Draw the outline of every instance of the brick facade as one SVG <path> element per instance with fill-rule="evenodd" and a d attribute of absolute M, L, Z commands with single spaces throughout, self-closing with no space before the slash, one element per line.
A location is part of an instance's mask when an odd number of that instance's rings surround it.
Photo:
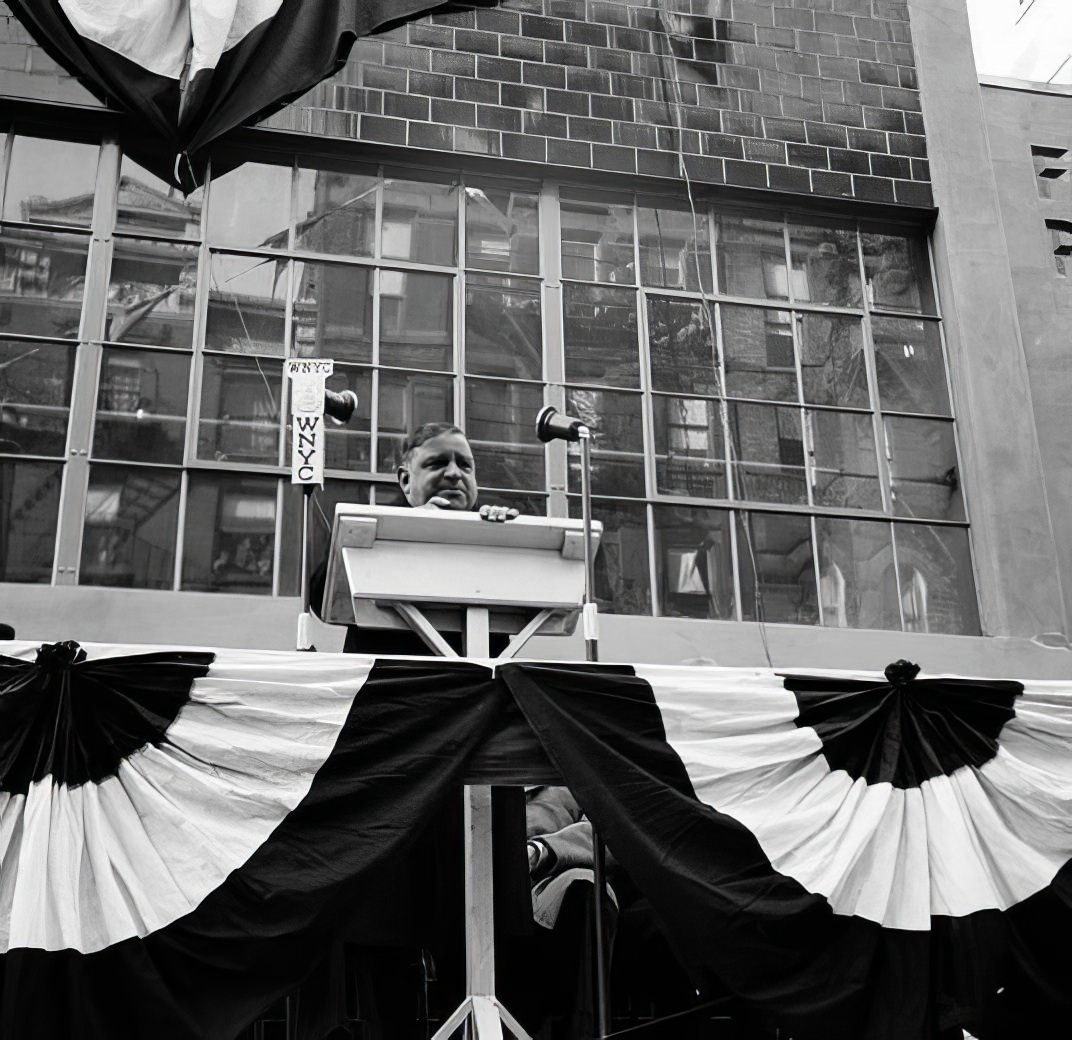
<path fill-rule="evenodd" d="M 679 178 L 679 152 L 696 182 L 919 207 L 932 205 L 927 154 L 906 0 L 650 0 L 649 4 L 607 0 L 504 0 L 496 6 L 456 6 L 356 44 L 343 71 L 264 123 L 266 127 L 431 151 L 501 157 L 583 170 Z M 87 101 L 85 90 L 58 72 L 0 3 L 1 91 L 53 100 Z"/>

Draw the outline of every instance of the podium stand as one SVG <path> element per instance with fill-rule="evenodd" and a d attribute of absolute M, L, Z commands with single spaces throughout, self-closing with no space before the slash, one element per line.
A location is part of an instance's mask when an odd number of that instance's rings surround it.
<path fill-rule="evenodd" d="M 582 521 L 522 516 L 505 523 L 485 522 L 476 513 L 342 504 L 336 507 L 321 616 L 329 623 L 355 624 L 368 629 L 412 628 L 437 655 L 459 656 L 443 637 L 443 632 L 461 632 L 468 658 L 490 658 L 490 634 L 497 631 L 513 637 L 499 658 L 511 658 L 533 634 L 570 634 L 585 596 L 585 559 Z M 491 788 L 485 785 L 466 785 L 464 810 L 466 950 L 467 997 L 435 1034 L 432 1040 L 445 1040 L 466 1022 L 476 1040 L 502 1040 L 504 1024 L 517 1040 L 531 1040 L 495 995 L 495 970 L 491 816 Z M 593 524 L 593 543 L 602 529 Z"/>

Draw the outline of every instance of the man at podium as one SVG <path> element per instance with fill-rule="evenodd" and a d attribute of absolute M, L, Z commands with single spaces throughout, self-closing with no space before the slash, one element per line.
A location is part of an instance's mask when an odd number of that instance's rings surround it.
<path fill-rule="evenodd" d="M 465 433 L 456 425 L 444 422 L 428 422 L 414 430 L 403 443 L 396 475 L 400 490 L 412 508 L 474 511 L 490 522 L 505 522 L 518 516 L 516 509 L 495 505 L 485 505 L 477 509 L 478 492 L 475 459 Z M 342 652 L 390 655 L 427 656 L 430 652 L 421 637 L 411 630 L 395 629 L 363 631 L 355 625 L 348 625 Z M 326 559 L 311 578 L 311 600 L 314 611 L 320 616 L 327 566 Z M 496 655 L 506 647 L 509 637 L 499 633 L 491 633 L 491 654 Z M 457 652 L 462 653 L 461 633 L 445 633 L 444 638 Z"/>

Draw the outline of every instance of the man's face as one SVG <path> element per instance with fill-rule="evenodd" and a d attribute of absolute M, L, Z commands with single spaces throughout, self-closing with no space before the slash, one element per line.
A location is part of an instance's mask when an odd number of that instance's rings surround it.
<path fill-rule="evenodd" d="M 468 441 L 462 434 L 447 432 L 429 439 L 415 449 L 407 463 L 399 467 L 397 475 L 400 487 L 411 507 L 420 507 L 430 503 L 440 507 L 463 511 L 473 510 L 477 500 L 477 490 L 474 460 Z"/>

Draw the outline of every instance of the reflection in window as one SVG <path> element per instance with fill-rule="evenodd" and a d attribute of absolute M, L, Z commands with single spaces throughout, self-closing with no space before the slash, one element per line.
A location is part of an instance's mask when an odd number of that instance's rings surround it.
<path fill-rule="evenodd" d="M 184 532 L 182 588 L 195 590 L 271 594 L 274 563 L 277 479 L 193 472 L 189 476 Z"/>
<path fill-rule="evenodd" d="M 248 162 L 222 176 L 212 178 L 208 208 L 207 239 L 214 246 L 285 248 L 288 243 L 291 207 L 291 183 L 292 171 L 290 166 L 275 166 Z"/>
<path fill-rule="evenodd" d="M 372 383 L 370 370 L 335 364 L 332 376 L 327 379 L 325 388 L 337 392 L 349 389 L 357 395 L 358 403 L 349 422 L 342 426 L 335 425 L 329 419 L 326 423 L 326 449 L 325 466 L 330 469 L 370 471 L 372 467 L 371 458 L 371 417 Z"/>
<path fill-rule="evenodd" d="M 948 422 L 887 416 L 885 421 L 895 513 L 900 516 L 949 520 L 964 520 L 964 511 L 957 461 L 953 424 Z"/>
<path fill-rule="evenodd" d="M 566 376 L 569 380 L 632 388 L 639 387 L 640 381 L 636 294 L 634 290 L 567 284 L 564 288 L 564 327 Z"/>
<path fill-rule="evenodd" d="M 285 305 L 287 291 L 288 263 L 272 259 L 214 253 L 210 258 L 208 305 L 205 338 L 205 348 L 245 354 L 283 355 L 284 351 Z"/>
<path fill-rule="evenodd" d="M 899 235 L 865 233 L 860 236 L 870 302 L 875 308 L 935 314 L 935 306 L 925 242 L 921 236 L 906 237 Z"/>
<path fill-rule="evenodd" d="M 466 431 L 473 448 L 479 482 L 482 486 L 539 490 L 544 487 L 544 449 L 533 437 L 536 416 L 543 405 L 543 390 L 539 385 L 503 381 L 469 379 L 466 383 Z"/>
<path fill-rule="evenodd" d="M 810 226 L 791 223 L 789 228 L 793 275 L 794 299 L 835 306 L 858 307 L 861 301 L 859 266 L 855 231 L 829 226 Z"/>
<path fill-rule="evenodd" d="M 454 279 L 449 275 L 385 270 L 380 273 L 380 363 L 400 367 L 424 368 L 445 371 L 453 368 Z"/>
<path fill-rule="evenodd" d="M 75 353 L 74 346 L 13 340 L 0 340 L 0 454 L 63 456 L 65 451 Z"/>
<path fill-rule="evenodd" d="M 453 391 L 453 377 L 433 375 L 429 373 L 382 370 L 379 375 L 377 470 L 393 474 L 399 462 L 399 449 L 406 435 L 424 423 L 440 421 L 454 422 Z"/>
<path fill-rule="evenodd" d="M 381 231 L 381 253 L 383 257 L 440 265 L 455 264 L 458 212 L 457 183 L 443 184 L 430 181 L 406 180 L 389 177 L 384 182 L 383 217 Z"/>
<path fill-rule="evenodd" d="M 917 626 L 912 630 L 948 634 L 978 635 L 980 630 L 971 564 L 967 529 L 962 528 L 930 526 L 911 524 L 894 524 L 894 532 L 902 609 L 909 608 L 912 616 L 906 614 L 905 625 Z"/>
<path fill-rule="evenodd" d="M 706 209 L 698 208 L 695 214 L 687 207 L 674 207 L 663 205 L 657 207 L 638 207 L 637 214 L 640 241 L 639 246 L 642 283 L 647 286 L 682 289 L 711 292 L 712 287 L 710 249 Z"/>
<path fill-rule="evenodd" d="M 372 361 L 372 271 L 367 268 L 351 265 L 294 261 L 294 301 L 291 308 L 293 345 L 292 356 Z"/>
<path fill-rule="evenodd" d="M 729 511 L 656 505 L 654 513 L 661 615 L 719 619 L 735 619 L 735 601 Z"/>
<path fill-rule="evenodd" d="M 483 270 L 522 274 L 537 274 L 539 270 L 539 222 L 538 197 L 535 193 L 487 187 L 467 187 L 465 191 L 466 201 L 466 266 Z"/>
<path fill-rule="evenodd" d="M 498 278 L 471 275 L 467 278 L 465 321 L 465 363 L 467 372 L 480 375 L 491 375 L 540 380 L 543 374 L 543 336 L 540 283 L 534 280 L 514 278 Z"/>
<path fill-rule="evenodd" d="M 240 462 L 256 464 L 279 464 L 280 411 L 278 398 L 282 381 L 281 364 L 251 358 L 207 356 L 204 359 L 198 437 L 198 458 L 226 462 Z"/>
<path fill-rule="evenodd" d="M 800 316 L 801 344 L 801 373 L 805 401 L 809 403 L 845 407 L 870 408 L 866 364 L 863 348 L 863 329 L 859 318 L 807 313 Z"/>
<path fill-rule="evenodd" d="M 813 501 L 818 504 L 849 508 L 882 509 L 882 498 L 878 478 L 874 433 L 871 414 L 824 411 L 805 411 L 811 454 L 811 473 Z"/>
<path fill-rule="evenodd" d="M 99 147 L 95 144 L 87 144 L 16 135 L 13 142 L 3 199 L 3 218 L 7 220 L 89 227 L 92 219 Z"/>
<path fill-rule="evenodd" d="M 358 168 L 346 170 L 300 168 L 298 172 L 298 218 L 295 230 L 295 248 L 319 253 L 365 257 L 372 256 L 374 247 L 376 199 L 379 180 L 375 170 Z"/>
<path fill-rule="evenodd" d="M 78 235 L 57 234 L 37 229 L 5 228 L 0 231 L 0 310 L 6 333 L 73 339 L 78 337 L 82 307 L 89 238 Z"/>
<path fill-rule="evenodd" d="M 892 565 L 893 551 L 889 523 L 817 517 L 815 523 L 820 574 L 820 602 L 825 626 L 897 630 L 901 628 L 900 617 L 895 603 L 891 611 L 888 604 L 888 591 L 896 587 Z"/>
<path fill-rule="evenodd" d="M 592 432 L 592 493 L 597 494 L 643 497 L 645 487 L 643 461 L 642 400 L 641 395 L 566 387 L 566 413 L 582 419 Z M 577 445 L 572 445 L 568 457 L 570 491 L 580 491 L 580 457 Z"/>
<path fill-rule="evenodd" d="M 186 197 L 176 188 L 150 173 L 128 156 L 123 156 L 117 193 L 116 230 L 123 232 L 149 233 L 180 239 L 195 239 L 200 237 L 204 189 L 200 188 Z"/>
<path fill-rule="evenodd" d="M 734 481 L 737 497 L 741 499 L 802 504 L 807 502 L 805 458 L 800 412 L 797 408 L 731 403 L 728 408 L 734 463 Z"/>
<path fill-rule="evenodd" d="M 713 308 L 697 301 L 655 296 L 648 296 L 648 337 L 651 360 L 652 385 L 654 389 L 687 393 L 720 394 L 718 362 L 713 330 Z"/>
<path fill-rule="evenodd" d="M 562 274 L 564 278 L 632 285 L 636 282 L 634 264 L 633 206 L 629 204 L 616 204 L 594 199 L 588 200 L 562 198 L 561 203 L 561 226 Z"/>
<path fill-rule="evenodd" d="M 790 312 L 723 304 L 720 309 L 726 372 L 726 393 L 730 396 L 758 399 L 788 401 L 797 401 L 797 382 Z"/>
<path fill-rule="evenodd" d="M 137 239 L 116 239 L 109 280 L 107 321 L 105 339 L 110 340 L 190 349 L 191 348 L 196 285 L 197 251 L 196 246 Z"/>
<path fill-rule="evenodd" d="M 86 506 L 79 577 L 79 584 L 171 589 L 174 579 L 175 545 L 178 515 L 180 474 L 174 471 L 94 465 L 91 471 Z"/>
<path fill-rule="evenodd" d="M 58 519 L 59 497 L 63 468 L 61 463 L 32 462 L 0 459 L 0 581 L 35 583 L 51 582 Z"/>
<path fill-rule="evenodd" d="M 705 498 L 727 498 L 725 452 L 721 409 L 719 401 L 658 395 L 653 398 L 654 431 L 656 460 L 656 479 L 659 492 Z"/>
<path fill-rule="evenodd" d="M 806 516 L 786 514 L 737 513 L 737 551 L 741 585 L 743 619 L 816 625 L 819 620 L 811 536 L 811 520 Z"/>
<path fill-rule="evenodd" d="M 718 235 L 717 252 L 720 290 L 730 295 L 758 298 L 788 299 L 788 282 L 785 270 L 785 250 L 783 226 L 782 222 L 734 216 L 721 216 L 718 221 Z"/>
<path fill-rule="evenodd" d="M 592 502 L 593 518 L 602 524 L 603 532 L 594 563 L 595 575 L 595 597 L 601 611 L 619 614 L 643 615 L 652 613 L 647 532 L 646 507 L 642 504 L 631 504 L 596 498 Z M 574 518 L 581 518 L 582 510 L 580 499 L 572 496 L 569 501 L 569 515 Z"/>
<path fill-rule="evenodd" d="M 879 400 L 883 410 L 943 415 L 951 415 L 951 409 L 939 327 L 936 322 L 910 319 L 876 317 L 872 321 Z"/>
<path fill-rule="evenodd" d="M 93 445 L 94 457 L 101 458 L 181 464 L 183 459 L 187 408 L 190 359 L 188 355 L 105 347 L 102 354 Z"/>

